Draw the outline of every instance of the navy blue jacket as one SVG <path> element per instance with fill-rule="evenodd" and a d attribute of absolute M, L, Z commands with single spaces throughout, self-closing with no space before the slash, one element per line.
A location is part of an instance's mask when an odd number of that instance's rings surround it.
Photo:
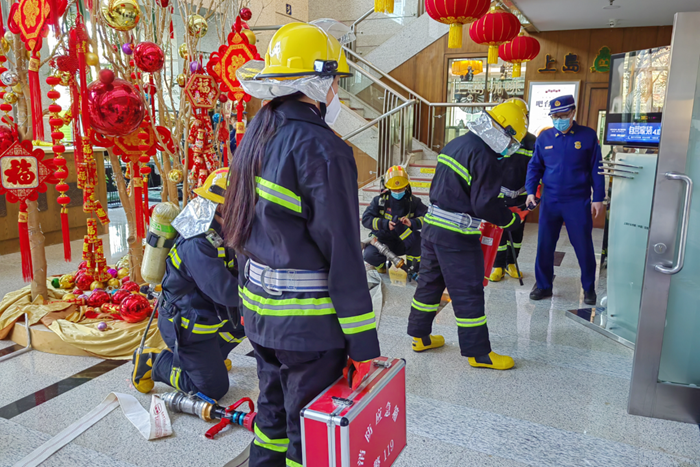
<path fill-rule="evenodd" d="M 370 229 L 380 242 L 399 239 L 406 242 L 413 236 L 413 232 L 421 230 L 424 223 L 424 216 L 428 210 L 419 197 L 406 193 L 402 199 L 398 200 L 393 197 L 388 189 L 387 191 L 374 198 L 363 214 L 362 223 L 365 228 Z M 403 225 L 399 219 L 407 216 L 411 222 L 411 227 Z M 389 223 L 392 219 L 396 225 L 393 231 L 389 229 Z"/>
<path fill-rule="evenodd" d="M 520 148 L 512 156 L 505 157 L 501 160 L 502 170 L 502 186 L 512 191 L 518 191 L 525 187 L 525 183 L 527 175 L 527 168 L 529 163 L 533 156 L 536 141 L 536 137 L 530 133 L 526 133 Z M 504 197 L 507 206 L 519 206 L 524 204 L 527 194 L 525 191 L 521 196 L 514 198 Z"/>
<path fill-rule="evenodd" d="M 605 196 L 604 176 L 598 174 L 602 159 L 601 150 L 596 133 L 593 129 L 574 123 L 571 129 L 566 134 L 552 128 L 543 131 L 537 139 L 534 155 L 528 167 L 526 186 L 528 194 L 535 194 L 540 181 L 544 184 L 544 198 L 563 202 L 590 199 L 593 189 L 593 202 L 602 202 Z"/>
<path fill-rule="evenodd" d="M 207 321 L 219 319 L 221 321 L 229 319 L 225 309 L 238 306 L 238 281 L 233 251 L 222 246 L 217 248 L 207 238 L 205 233 L 190 238 L 178 237 L 166 261 L 166 271 L 162 282 L 163 298 L 161 309 L 170 316 L 177 311 L 195 313 Z M 221 236 L 221 226 L 213 220 L 211 227 Z"/>
<path fill-rule="evenodd" d="M 248 338 L 261 345 L 281 350 L 320 351 L 345 347 L 351 359 L 363 361 L 380 355 L 373 309 L 361 249 L 358 225 L 359 211 L 357 169 L 352 150 L 328 127 L 315 106 L 291 99 L 277 108 L 285 117 L 285 121 L 267 144 L 256 188 L 258 194 L 251 234 L 241 254 L 274 269 L 294 269 L 328 271 L 328 292 L 285 292 L 280 296 L 271 295 L 252 282 L 242 280 L 242 309 Z"/>
<path fill-rule="evenodd" d="M 470 132 L 453 140 L 445 147 L 439 156 L 434 178 L 431 185 L 430 202 L 442 209 L 457 213 L 465 213 L 477 218 L 483 219 L 504 229 L 513 229 L 521 224 L 520 218 L 508 209 L 499 194 L 502 183 L 502 171 L 500 163 L 500 156 L 496 153 L 474 133 Z M 454 231 L 432 224 L 429 214 L 426 218 L 426 225 L 422 232 L 422 237 L 434 243 L 449 247 L 458 247 L 470 238 L 478 238 L 479 231 L 467 234 Z"/>

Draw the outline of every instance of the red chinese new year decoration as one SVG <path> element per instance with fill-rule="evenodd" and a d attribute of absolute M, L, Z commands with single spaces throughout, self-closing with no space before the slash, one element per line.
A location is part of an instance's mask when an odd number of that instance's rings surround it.
<path fill-rule="evenodd" d="M 521 33 L 511 41 L 499 46 L 499 56 L 502 60 L 513 63 L 512 77 L 516 78 L 521 76 L 521 63 L 533 60 L 540 53 L 540 45 L 538 40 L 532 37 L 523 35 L 525 33 Z"/>
<path fill-rule="evenodd" d="M 37 201 L 39 193 L 47 192 L 47 184 L 54 184 L 58 181 L 54 176 L 54 166 L 52 160 L 44 160 L 45 153 L 40 149 L 34 150 L 30 141 L 13 143 L 0 157 L 0 195 L 6 195 L 6 200 L 11 203 L 19 203 L 19 236 L 22 261 L 22 270 L 24 281 L 29 282 L 33 277 L 33 272 L 27 222 L 28 220 L 27 201 Z"/>
<path fill-rule="evenodd" d="M 449 1 L 441 0 L 425 0 L 425 5 L 426 11 L 431 18 L 439 22 L 450 25 L 448 44 L 448 48 L 461 48 L 463 36 L 463 25 L 471 23 L 482 17 L 488 11 L 491 1 L 489 0 L 453 0 Z"/>
<path fill-rule="evenodd" d="M 506 11 L 499 7 L 493 7 L 489 12 L 470 26 L 469 33 L 472 40 L 478 44 L 489 45 L 488 58 L 488 64 L 498 64 L 498 46 L 515 38 L 520 30 L 520 20 L 513 14 Z"/>
<path fill-rule="evenodd" d="M 163 143 L 162 146 L 149 124 L 145 129 L 148 135 L 148 139 L 142 139 L 138 137 L 141 132 L 141 128 L 125 136 L 106 136 L 94 133 L 92 136 L 92 142 L 96 145 L 104 147 L 113 147 L 113 151 L 126 163 L 133 162 L 139 158 L 144 151 L 139 149 L 140 145 L 145 144 L 150 147 L 145 152 L 150 156 L 154 156 L 157 151 L 164 151 L 166 147 L 171 153 L 175 153 L 175 146 L 169 129 L 162 126 L 155 127 Z"/>
<path fill-rule="evenodd" d="M 94 81 L 87 87 L 88 99 L 88 108 L 91 126 L 95 132 L 109 136 L 121 136 L 130 134 L 138 128 L 145 116 L 145 106 L 136 88 L 130 82 L 120 79 L 109 79 L 101 73 L 99 80 Z"/>
<path fill-rule="evenodd" d="M 216 105 L 220 92 L 214 77 L 206 74 L 193 74 L 190 78 L 185 87 L 185 92 L 188 100 L 195 109 L 211 109 Z"/>

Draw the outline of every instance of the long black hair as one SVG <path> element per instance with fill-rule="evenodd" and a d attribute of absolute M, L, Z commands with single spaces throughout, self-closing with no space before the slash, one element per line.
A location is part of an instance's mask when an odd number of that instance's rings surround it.
<path fill-rule="evenodd" d="M 245 244 L 251 235 L 253 219 L 257 200 L 256 189 L 256 178 L 260 173 L 268 142 L 273 138 L 277 131 L 284 123 L 285 117 L 278 109 L 281 104 L 289 100 L 298 99 L 303 94 L 297 93 L 287 96 L 275 98 L 260 109 L 254 117 L 234 155 L 229 172 L 229 186 L 226 192 L 225 201 L 223 208 L 223 233 L 227 245 L 239 252 L 243 252 Z"/>

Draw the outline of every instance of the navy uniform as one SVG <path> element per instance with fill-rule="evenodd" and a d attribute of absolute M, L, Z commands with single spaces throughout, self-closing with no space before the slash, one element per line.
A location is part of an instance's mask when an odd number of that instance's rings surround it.
<path fill-rule="evenodd" d="M 503 158 L 501 162 L 502 176 L 501 196 L 508 207 L 525 206 L 527 194 L 525 186 L 528 165 L 533 155 L 536 138 L 533 134 L 527 133 L 521 143 L 521 147 L 511 156 Z M 505 269 L 508 265 L 514 265 L 521 249 L 524 232 L 525 223 L 522 223 L 519 227 L 511 230 L 515 255 L 509 245 L 509 236 L 505 234 L 502 236 L 497 255 L 493 267 Z"/>
<path fill-rule="evenodd" d="M 602 202 L 605 196 L 604 176 L 598 174 L 602 159 L 601 150 L 596 132 L 574 122 L 569 131 L 565 132 L 552 128 L 543 131 L 537 139 L 534 155 L 528 167 L 526 186 L 528 194 L 535 194 L 541 179 L 544 186 L 540 207 L 539 232 L 536 265 L 536 288 L 541 292 L 539 297 L 530 296 L 535 299 L 551 296 L 554 273 L 554 255 L 562 224 L 566 223 L 569 239 L 575 251 L 581 270 L 581 281 L 584 292 L 594 295 L 596 263 L 592 237 L 591 190 L 593 202 Z M 576 107 L 572 96 L 565 96 L 551 101 L 550 114 L 565 112 Z"/>
<path fill-rule="evenodd" d="M 360 248 L 357 170 L 352 149 L 332 132 L 315 106 L 296 100 L 286 100 L 275 110 L 284 114 L 284 122 L 267 145 L 256 187 L 258 195 L 251 234 L 239 259 L 246 267 L 246 275 L 241 277 L 242 312 L 248 336 L 255 350 L 260 388 L 254 443 L 251 448 L 251 466 L 302 466 L 300 410 L 327 387 L 340 377 L 348 356 L 355 361 L 366 361 L 380 355 L 375 319 Z"/>
<path fill-rule="evenodd" d="M 425 219 L 423 234 L 421 268 L 409 318 L 408 334 L 414 337 L 413 348 L 418 351 L 443 345 L 444 341 L 441 336 L 430 336 L 433 321 L 436 315 L 443 292 L 447 286 L 452 301 L 458 327 L 459 342 L 462 356 L 470 357 L 470 365 L 480 366 L 471 362 L 472 358 L 491 355 L 504 358 L 491 352 L 483 292 L 484 263 L 480 240 L 479 224 L 482 219 L 508 230 L 520 227 L 521 219 L 507 208 L 499 196 L 502 183 L 500 155 L 494 152 L 478 135 L 472 131 L 451 141 L 438 157 L 435 175 L 431 185 L 430 198 L 431 205 Z"/>
<path fill-rule="evenodd" d="M 408 267 L 414 265 L 417 272 L 421 257 L 421 236 L 420 232 L 424 223 L 424 216 L 427 212 L 427 208 L 418 196 L 414 196 L 408 188 L 401 199 L 396 199 L 388 189 L 378 196 L 374 198 L 363 214 L 362 219 L 363 226 L 369 229 L 374 236 L 394 253 L 400 256 L 405 254 Z M 385 264 L 386 258 L 372 245 L 368 245 L 364 251 L 364 260 L 369 264 L 379 269 Z M 410 227 L 402 224 L 400 219 L 405 217 L 409 218 Z M 389 222 L 394 222 L 395 226 L 392 231 L 389 227 Z"/>

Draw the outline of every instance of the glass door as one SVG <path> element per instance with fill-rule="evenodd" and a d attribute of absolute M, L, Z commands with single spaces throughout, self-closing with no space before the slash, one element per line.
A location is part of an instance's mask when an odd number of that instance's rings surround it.
<path fill-rule="evenodd" d="M 658 167 L 646 257 L 646 262 L 629 403 L 629 413 L 700 424 L 700 187 L 700 68 L 700 12 L 675 14 L 668 89 L 663 115 Z"/>

